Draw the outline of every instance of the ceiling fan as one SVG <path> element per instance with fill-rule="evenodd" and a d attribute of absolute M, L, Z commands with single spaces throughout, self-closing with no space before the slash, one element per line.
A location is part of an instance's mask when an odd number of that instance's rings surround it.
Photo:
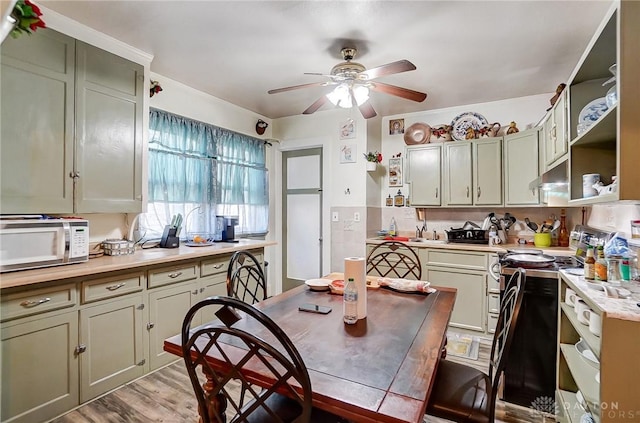
<path fill-rule="evenodd" d="M 348 108 L 357 106 L 365 119 L 376 116 L 376 112 L 368 101 L 369 90 L 375 91 L 404 98 L 418 102 L 426 100 L 427 94 L 412 90 L 376 81 L 374 79 L 384 76 L 415 70 L 416 66 L 407 60 L 401 60 L 367 70 L 362 64 L 352 61 L 357 52 L 356 48 L 343 48 L 341 52 L 344 62 L 335 65 L 331 70 L 330 74 L 314 73 L 304 73 L 308 75 L 316 75 L 328 77 L 329 81 L 304 84 L 269 90 L 268 94 L 272 94 L 304 88 L 319 86 L 337 86 L 331 92 L 321 97 L 308 107 L 302 114 L 311 114 L 318 110 L 328 101 L 337 106 Z"/>

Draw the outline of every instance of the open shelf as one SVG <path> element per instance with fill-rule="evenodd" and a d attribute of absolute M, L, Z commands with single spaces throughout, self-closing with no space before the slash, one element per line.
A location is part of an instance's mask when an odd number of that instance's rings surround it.
<path fill-rule="evenodd" d="M 560 344 L 560 349 L 566 361 L 567 365 L 576 384 L 582 393 L 587 404 L 600 404 L 599 393 L 600 384 L 595 379 L 598 369 L 589 365 L 572 344 Z"/>
<path fill-rule="evenodd" d="M 570 146 L 598 145 L 601 148 L 608 146 L 614 149 L 616 148 L 616 137 L 617 105 L 616 105 L 609 109 L 583 133 L 571 141 Z"/>
<path fill-rule="evenodd" d="M 558 405 L 558 413 L 556 417 L 556 421 L 567 423 L 580 423 L 582 415 L 583 415 L 587 412 L 579 403 L 577 399 L 576 393 L 564 390 L 556 390 L 556 402 Z M 599 423 L 600 419 L 598 415 L 591 413 L 597 423 Z"/>
<path fill-rule="evenodd" d="M 571 323 L 574 329 L 578 334 L 582 338 L 583 338 L 597 358 L 600 359 L 600 338 L 599 338 L 589 331 L 588 326 L 583 324 L 578 321 L 577 316 L 574 309 L 567 304 L 563 302 L 560 306 L 562 311 L 567 317 Z"/>

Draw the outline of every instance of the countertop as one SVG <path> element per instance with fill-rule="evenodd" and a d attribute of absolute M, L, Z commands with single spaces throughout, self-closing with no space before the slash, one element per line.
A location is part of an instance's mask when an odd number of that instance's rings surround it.
<path fill-rule="evenodd" d="M 4 273 L 0 274 L 0 289 L 9 288 L 38 283 L 91 275 L 121 270 L 141 268 L 147 266 L 166 264 L 184 260 L 202 258 L 238 251 L 275 245 L 274 241 L 248 240 L 242 239 L 236 243 L 216 243 L 212 246 L 190 247 L 181 244 L 178 248 L 170 249 L 161 248 L 137 249 L 134 254 L 121 256 L 104 256 L 91 259 L 87 262 L 28 270 Z"/>
<path fill-rule="evenodd" d="M 560 270 L 562 277 L 570 282 L 577 294 L 577 295 L 596 306 L 609 317 L 625 320 L 640 322 L 640 293 L 633 291 L 629 299 L 609 298 L 603 290 L 593 289 L 587 284 L 583 276 L 570 274 L 565 270 Z M 623 284 L 622 288 L 626 288 Z"/>
<path fill-rule="evenodd" d="M 542 250 L 543 253 L 555 256 L 572 256 L 576 252 L 569 247 L 553 247 L 541 248 L 530 245 L 524 245 L 515 243 L 507 244 L 502 244 L 498 246 L 491 246 L 487 244 L 455 243 L 451 243 L 441 240 L 434 241 L 428 240 L 425 242 L 400 241 L 412 247 L 419 248 L 434 248 L 454 250 L 473 251 L 486 252 L 499 254 L 504 253 L 511 249 L 521 249 Z M 380 244 L 387 241 L 384 238 L 380 237 L 366 239 L 366 244 Z"/>

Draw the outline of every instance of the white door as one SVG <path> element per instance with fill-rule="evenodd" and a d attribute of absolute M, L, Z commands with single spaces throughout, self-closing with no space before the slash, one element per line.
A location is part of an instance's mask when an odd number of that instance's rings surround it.
<path fill-rule="evenodd" d="M 282 288 L 285 291 L 301 284 L 308 279 L 320 277 L 322 270 L 322 148 L 317 148 L 283 152 L 283 201 L 283 236 L 284 244 Z"/>

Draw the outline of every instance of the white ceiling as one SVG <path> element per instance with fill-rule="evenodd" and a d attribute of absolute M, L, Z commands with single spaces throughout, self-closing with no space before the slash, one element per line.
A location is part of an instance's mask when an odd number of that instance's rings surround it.
<path fill-rule="evenodd" d="M 269 95 L 269 89 L 326 80 L 322 76 L 307 75 L 303 72 L 327 73 L 341 60 L 340 48 L 354 45 L 358 50 L 356 61 L 369 68 L 403 59 L 413 62 L 418 70 L 382 77 L 379 81 L 428 93 L 427 99 L 420 104 L 374 91 L 370 100 L 378 115 L 383 116 L 553 92 L 559 83 L 567 80 L 609 6 L 608 1 L 155 1 L 71 1 L 41 0 L 44 6 L 153 55 L 152 71 L 270 118 L 299 114 L 327 91 L 328 87 L 315 87 Z"/>

